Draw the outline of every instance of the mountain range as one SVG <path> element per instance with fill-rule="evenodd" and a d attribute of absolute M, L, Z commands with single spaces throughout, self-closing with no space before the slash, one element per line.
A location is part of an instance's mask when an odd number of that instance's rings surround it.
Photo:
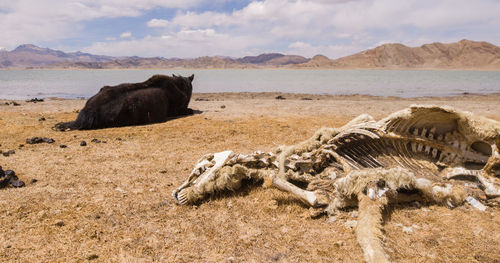
<path fill-rule="evenodd" d="M 0 51 L 0 68 L 19 68 L 42 67 L 56 63 L 89 62 L 102 62 L 115 60 L 116 58 L 108 56 L 99 56 L 86 53 L 78 52 L 66 53 L 62 51 L 54 50 L 47 48 L 43 48 L 30 44 L 24 44 L 11 51 Z"/>
<path fill-rule="evenodd" d="M 462 40 L 458 42 L 447 44 L 439 43 L 425 44 L 419 47 L 410 47 L 400 44 L 386 44 L 348 56 L 333 60 L 321 55 L 316 56 L 307 62 L 297 66 L 301 68 L 320 68 L 351 69 L 355 68 L 364 69 L 371 69 L 375 68 L 386 69 L 469 69 L 500 70 L 500 47 L 487 42 L 479 42 L 467 40 Z"/>
<path fill-rule="evenodd" d="M 156 68 L 271 68 L 326 69 L 467 69 L 500 70 L 500 47 L 487 42 L 481 42 L 466 40 L 462 40 L 458 42 L 448 44 L 438 43 L 426 44 L 419 47 L 410 47 L 400 44 L 386 44 L 351 55 L 333 60 L 323 55 L 317 55 L 310 59 L 296 55 L 286 55 L 278 53 L 268 53 L 255 56 L 247 56 L 240 58 L 235 58 L 219 56 L 207 56 L 191 59 L 169 58 L 156 57 L 148 58 L 134 56 L 130 57 L 117 57 L 96 55 L 80 52 L 67 53 L 47 48 L 42 48 L 29 44 L 21 45 L 12 51 L 0 50 L 0 69 L 25 68 L 96 69 Z"/>

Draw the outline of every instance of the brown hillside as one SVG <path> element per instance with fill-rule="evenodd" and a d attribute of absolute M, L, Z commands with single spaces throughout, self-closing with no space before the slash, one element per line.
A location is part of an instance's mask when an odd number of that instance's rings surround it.
<path fill-rule="evenodd" d="M 385 44 L 375 48 L 334 60 L 327 60 L 326 57 L 321 56 L 306 63 L 298 65 L 298 67 L 307 68 L 397 68 L 446 69 L 500 69 L 500 48 L 488 42 L 478 42 L 467 40 L 462 40 L 458 42 L 449 44 L 438 43 L 426 44 L 419 47 L 410 47 L 400 44 Z"/>
<path fill-rule="evenodd" d="M 312 59 L 305 63 L 293 66 L 296 68 L 330 68 L 338 66 L 334 61 L 323 55 L 317 55 L 312 58 Z"/>

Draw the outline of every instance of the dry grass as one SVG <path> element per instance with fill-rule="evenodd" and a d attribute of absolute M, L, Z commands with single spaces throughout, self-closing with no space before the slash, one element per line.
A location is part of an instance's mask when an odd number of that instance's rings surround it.
<path fill-rule="evenodd" d="M 16 149 L 16 153 L 8 157 L 0 156 L 0 164 L 5 169 L 13 169 L 28 185 L 24 188 L 0 188 L 0 260 L 5 261 L 38 262 L 110 261 L 213 262 L 306 262 L 358 262 L 363 259 L 353 230 L 343 225 L 348 220 L 355 220 L 350 211 L 341 214 L 334 223 L 324 217 L 308 219 L 308 210 L 298 201 L 287 194 L 274 189 L 251 188 L 208 201 L 198 206 L 176 206 L 170 198 L 171 191 L 183 181 L 199 158 L 207 153 L 230 149 L 236 152 L 247 153 L 257 150 L 269 151 L 282 144 L 292 144 L 307 138 L 322 126 L 338 127 L 360 113 L 369 113 L 378 118 L 414 103 L 447 104 L 500 120 L 499 96 L 470 96 L 450 98 L 428 98 L 411 100 L 354 96 L 349 97 L 309 96 L 315 100 L 299 100 L 307 95 L 283 95 L 287 100 L 274 100 L 273 94 L 198 94 L 194 97 L 208 98 L 212 101 L 193 101 L 191 106 L 204 113 L 155 125 L 88 131 L 55 132 L 51 128 L 56 122 L 71 120 L 77 116 L 72 111 L 83 106 L 84 101 L 52 100 L 35 104 L 23 103 L 19 107 L 0 105 L 0 150 Z M 402 205 L 392 207 L 386 214 L 385 230 L 387 251 L 393 261 L 400 262 L 500 262 L 500 208 L 489 208 L 484 213 L 466 205 L 452 210 L 434 205 L 426 206 Z M 28 137 L 43 136 L 55 139 L 57 143 L 19 146 Z M 417 225 L 413 233 L 405 234 L 399 224 L 406 226 Z M 94 138 L 105 141 L 99 144 L 89 142 Z M 83 139 L 89 146 L 78 146 Z M 47 121 L 37 121 L 43 115 Z M 59 148 L 64 143 L 68 148 Z"/>

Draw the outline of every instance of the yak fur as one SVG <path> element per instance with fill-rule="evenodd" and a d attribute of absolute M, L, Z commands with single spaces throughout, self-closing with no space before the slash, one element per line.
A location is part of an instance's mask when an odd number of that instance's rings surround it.
<path fill-rule="evenodd" d="M 140 83 L 127 83 L 114 86 L 105 86 L 95 95 L 88 100 L 85 106 L 79 113 L 76 120 L 71 122 L 60 122 L 53 127 L 57 130 L 83 130 L 136 125 L 142 125 L 163 122 L 175 117 L 193 114 L 193 111 L 187 107 L 192 94 L 192 83 L 194 75 L 188 77 L 176 76 L 155 75 L 144 82 Z"/>

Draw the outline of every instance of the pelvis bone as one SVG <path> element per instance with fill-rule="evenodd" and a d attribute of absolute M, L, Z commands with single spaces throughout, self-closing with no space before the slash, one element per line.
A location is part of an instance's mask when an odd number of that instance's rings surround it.
<path fill-rule="evenodd" d="M 243 182 L 264 180 L 264 184 L 290 193 L 306 204 L 332 216 L 340 209 L 357 205 L 359 209 L 356 235 L 367 262 L 387 262 L 390 258 L 385 254 L 381 240 L 381 211 L 388 203 L 412 200 L 409 192 L 428 201 L 453 207 L 462 204 L 465 200 L 477 203 L 479 199 L 491 206 L 490 198 L 498 200 L 500 193 L 500 123 L 496 121 L 446 107 L 414 105 L 378 121 L 365 114 L 359 116 L 341 128 L 323 128 L 317 131 L 313 137 L 296 145 L 280 147 L 273 153 L 256 152 L 248 155 L 236 154 L 230 151 L 207 155 L 198 162 L 187 181 L 173 192 L 173 199 L 180 205 L 194 204 L 218 192 L 238 190 Z M 299 182 L 307 188 L 297 186 L 291 182 Z M 463 183 L 465 179 L 474 183 Z"/>

